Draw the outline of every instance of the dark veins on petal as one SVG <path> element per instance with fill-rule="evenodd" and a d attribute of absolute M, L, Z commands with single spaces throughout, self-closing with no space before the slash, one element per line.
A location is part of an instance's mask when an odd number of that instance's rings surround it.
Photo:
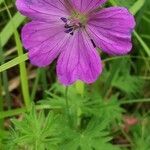
<path fill-rule="evenodd" d="M 93 45 L 94 48 L 96 48 L 96 45 L 92 39 L 91 40 L 91 41 Z"/>

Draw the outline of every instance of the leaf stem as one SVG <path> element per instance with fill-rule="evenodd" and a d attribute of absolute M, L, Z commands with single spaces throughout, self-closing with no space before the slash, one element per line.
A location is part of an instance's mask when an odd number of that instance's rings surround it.
<path fill-rule="evenodd" d="M 41 69 L 37 69 L 36 77 L 34 82 L 31 94 L 31 100 L 34 101 L 35 95 L 37 90 L 38 84 L 41 74 Z"/>
<path fill-rule="evenodd" d="M 66 86 L 65 91 L 65 96 L 66 106 L 67 114 L 69 114 L 69 108 L 68 95 L 68 86 Z"/>
<path fill-rule="evenodd" d="M 68 100 L 68 91 L 69 87 L 67 86 L 66 86 L 65 90 L 65 94 L 66 108 L 66 112 L 68 119 L 68 121 L 69 125 L 71 120 L 69 119 L 71 119 L 70 116 L 69 101 Z"/>

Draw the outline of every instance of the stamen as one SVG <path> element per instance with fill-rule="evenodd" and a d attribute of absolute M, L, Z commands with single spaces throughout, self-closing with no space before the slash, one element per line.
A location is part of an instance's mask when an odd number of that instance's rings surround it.
<path fill-rule="evenodd" d="M 67 24 L 66 23 L 64 27 L 67 28 L 72 28 L 74 26 L 71 26 Z"/>
<path fill-rule="evenodd" d="M 96 45 L 92 39 L 91 38 L 91 43 L 92 43 L 94 48 L 96 48 Z"/>
<path fill-rule="evenodd" d="M 60 19 L 65 23 L 67 23 L 67 18 L 61 17 Z"/>
<path fill-rule="evenodd" d="M 63 17 L 59 18 L 64 22 L 64 31 L 65 33 L 69 33 L 70 35 L 74 35 L 74 31 L 80 28 L 84 27 L 82 23 L 81 23 L 79 18 L 68 18 Z"/>
<path fill-rule="evenodd" d="M 69 33 L 73 31 L 73 28 L 70 28 L 66 30 L 65 29 L 65 33 Z"/>
<path fill-rule="evenodd" d="M 82 27 L 82 25 L 79 21 L 79 27 Z"/>
<path fill-rule="evenodd" d="M 74 34 L 74 32 L 72 32 L 69 34 L 73 36 Z"/>

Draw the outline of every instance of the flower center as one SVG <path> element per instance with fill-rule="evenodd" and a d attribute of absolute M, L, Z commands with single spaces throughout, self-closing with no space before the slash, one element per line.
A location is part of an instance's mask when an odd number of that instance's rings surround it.
<path fill-rule="evenodd" d="M 75 12 L 73 12 L 71 16 L 68 18 L 61 17 L 60 19 L 65 23 L 64 28 L 65 29 L 64 32 L 67 33 L 71 34 L 72 36 L 74 33 L 74 31 L 80 28 L 84 28 L 88 20 L 87 16 L 86 15 Z"/>
<path fill-rule="evenodd" d="M 80 25 L 81 23 L 84 27 L 85 26 L 88 20 L 88 19 L 87 15 L 76 12 L 73 12 L 70 18 L 73 20 L 80 22 Z"/>

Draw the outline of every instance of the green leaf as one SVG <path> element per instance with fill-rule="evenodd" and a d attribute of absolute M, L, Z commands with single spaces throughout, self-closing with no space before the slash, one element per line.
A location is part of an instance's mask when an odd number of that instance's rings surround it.
<path fill-rule="evenodd" d="M 28 54 L 27 53 L 22 55 L 21 55 L 11 60 L 12 61 L 7 62 L 0 66 L 0 72 L 2 72 L 15 66 L 18 65 L 23 62 L 27 60 L 28 60 Z"/>
<path fill-rule="evenodd" d="M 141 9 L 145 2 L 145 0 L 137 0 L 134 4 L 134 5 L 130 7 L 130 12 L 133 12 L 131 13 L 135 15 L 140 9 Z"/>
<path fill-rule="evenodd" d="M 134 35 L 137 39 L 143 48 L 146 54 L 150 57 L 150 49 L 140 36 L 136 31 L 134 31 Z"/>
<path fill-rule="evenodd" d="M 19 15 L 21 14 L 17 12 L 13 17 L 11 22 L 11 19 L 3 29 L 0 34 L 1 44 L 2 47 L 8 42 L 9 38 L 13 35 L 14 31 L 14 27 L 12 26 L 12 22 L 14 22 L 14 25 L 16 29 L 20 26 L 20 25 L 25 19 L 25 17 L 21 15 Z"/>
<path fill-rule="evenodd" d="M 84 130 L 78 130 L 70 129 L 66 128 L 63 133 L 64 138 L 63 138 L 64 140 L 60 147 L 61 150 L 70 150 L 71 147 L 71 150 L 106 150 L 110 149 L 113 150 L 117 150 L 118 148 L 108 142 L 111 140 L 111 137 L 108 136 L 108 132 L 105 131 L 105 130 L 107 126 L 107 120 L 105 123 L 105 120 L 101 121 L 95 118 L 93 119 L 92 119 Z"/>
<path fill-rule="evenodd" d="M 29 149 L 27 148 L 32 148 L 38 150 L 44 150 L 49 146 L 51 147 L 49 148 L 56 147 L 57 145 L 60 141 L 58 136 L 59 134 L 59 127 L 58 129 L 59 124 L 58 121 L 60 120 L 58 115 L 54 115 L 54 114 L 50 112 L 46 116 L 43 111 L 37 112 L 36 111 L 34 107 L 33 108 L 30 112 L 31 113 L 26 113 L 23 118 L 24 119 L 20 121 L 16 119 L 13 119 L 12 122 L 14 126 L 15 127 L 11 129 L 11 134 L 6 141 L 7 143 L 8 148 L 17 150 L 18 149 L 19 150 L 20 147 Z"/>
<path fill-rule="evenodd" d="M 149 117 L 145 117 L 147 118 L 142 118 L 139 123 L 139 124 L 136 125 L 132 130 L 134 144 L 133 146 L 133 150 L 149 150 L 150 148 L 150 141 L 149 143 L 150 139 L 150 133 L 149 135 L 150 131 L 150 125 L 149 127 L 150 122 Z"/>

